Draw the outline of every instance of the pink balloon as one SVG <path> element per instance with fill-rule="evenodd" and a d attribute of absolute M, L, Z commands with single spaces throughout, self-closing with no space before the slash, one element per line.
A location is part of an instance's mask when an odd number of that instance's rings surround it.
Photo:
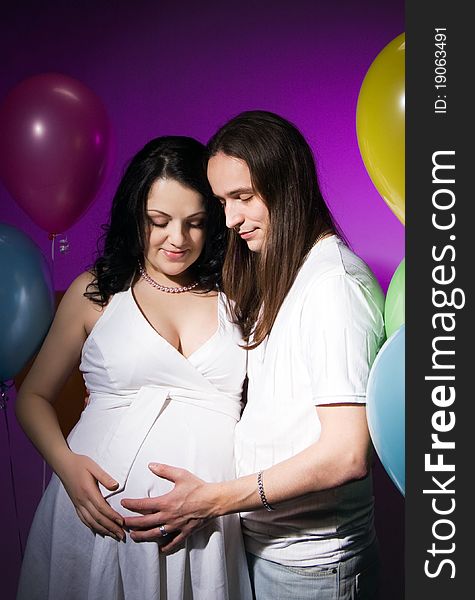
<path fill-rule="evenodd" d="M 108 117 L 101 101 L 92 91 L 79 81 L 65 75 L 54 73 L 47 73 L 28 78 L 12 89 L 0 106 L 0 176 L 14 199 L 40 227 L 50 233 L 64 232 L 82 216 L 94 199 L 105 175 L 110 139 L 110 129 Z"/>

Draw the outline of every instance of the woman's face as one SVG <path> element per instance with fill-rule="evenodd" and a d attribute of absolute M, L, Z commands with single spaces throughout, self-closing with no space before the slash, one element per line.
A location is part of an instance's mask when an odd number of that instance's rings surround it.
<path fill-rule="evenodd" d="M 150 234 L 144 251 L 145 261 L 145 266 L 150 275 L 158 279 L 175 278 L 185 274 L 186 270 L 197 260 L 201 253 L 205 242 L 205 227 L 206 215 L 203 198 L 200 193 L 172 179 L 157 179 L 151 187 L 146 207 L 147 219 L 146 230 Z"/>

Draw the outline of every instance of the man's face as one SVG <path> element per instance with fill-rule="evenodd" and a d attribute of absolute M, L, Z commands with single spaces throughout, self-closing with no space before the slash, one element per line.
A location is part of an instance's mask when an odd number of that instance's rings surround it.
<path fill-rule="evenodd" d="M 249 249 L 254 252 L 260 252 L 264 245 L 269 225 L 269 212 L 263 200 L 253 188 L 249 169 L 245 161 L 219 152 L 208 161 L 208 178 L 214 194 L 221 202 L 225 211 L 227 228 L 233 228 L 247 244 Z"/>

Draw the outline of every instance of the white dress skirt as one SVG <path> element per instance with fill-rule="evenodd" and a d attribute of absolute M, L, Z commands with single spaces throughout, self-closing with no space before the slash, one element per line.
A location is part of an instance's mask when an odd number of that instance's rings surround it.
<path fill-rule="evenodd" d="M 68 444 L 73 451 L 91 457 L 120 484 L 118 490 L 112 492 L 100 486 L 101 491 L 111 506 L 122 515 L 135 514 L 120 506 L 121 498 L 153 497 L 171 491 L 173 484 L 154 475 L 147 466 L 151 461 L 186 468 L 208 482 L 235 478 L 233 449 L 234 429 L 241 412 L 241 393 L 247 358 L 237 328 L 228 321 L 223 296 L 218 298 L 218 328 L 214 335 L 187 359 L 154 330 L 142 313 L 130 289 L 114 295 L 83 346 L 81 367 L 90 396 L 89 403 L 68 438 Z M 158 542 L 135 543 L 127 534 L 125 543 L 93 534 L 80 520 L 59 479 L 54 474 L 37 509 L 30 531 L 21 572 L 17 598 L 23 600 L 248 600 L 252 597 L 238 514 L 218 518 L 188 538 L 184 547 L 170 556 L 161 555 Z"/>

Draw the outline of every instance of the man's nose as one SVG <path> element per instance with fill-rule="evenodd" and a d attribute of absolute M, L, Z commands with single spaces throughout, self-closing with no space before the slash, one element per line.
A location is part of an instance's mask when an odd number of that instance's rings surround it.
<path fill-rule="evenodd" d="M 225 208 L 226 226 L 229 228 L 234 228 L 240 225 L 244 222 L 244 217 L 241 208 L 237 202 L 233 200 L 227 200 Z"/>

